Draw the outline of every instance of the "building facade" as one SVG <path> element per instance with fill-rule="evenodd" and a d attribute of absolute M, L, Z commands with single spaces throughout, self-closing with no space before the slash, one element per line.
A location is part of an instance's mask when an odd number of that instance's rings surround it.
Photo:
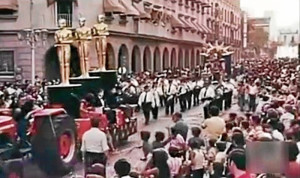
<path fill-rule="evenodd" d="M 78 27 L 78 20 L 81 16 L 86 18 L 86 25 L 91 27 L 96 23 L 98 14 L 105 14 L 106 22 L 109 26 L 109 33 L 107 51 L 107 69 L 115 69 L 122 66 L 127 68 L 129 72 L 154 71 L 161 71 L 169 67 L 192 68 L 203 63 L 200 54 L 206 44 L 217 40 L 231 46 L 235 51 L 234 58 L 239 58 L 242 39 L 242 32 L 241 28 L 242 16 L 239 0 L 232 1 L 228 0 L 0 0 L 0 81 L 14 80 L 17 68 L 22 75 L 23 79 L 30 79 L 32 71 L 31 46 L 22 41 L 17 40 L 20 30 L 32 28 L 37 29 L 48 29 L 48 34 L 45 45 L 38 41 L 35 50 L 35 59 L 34 68 L 37 75 L 41 77 L 58 74 L 58 60 L 54 44 L 54 33 L 57 28 L 57 21 L 62 18 L 66 19 L 69 27 L 74 29 Z M 71 70 L 74 74 L 79 68 L 79 62 L 76 41 L 72 47 Z M 90 43 L 90 62 L 92 68 L 98 67 L 94 42 Z"/>

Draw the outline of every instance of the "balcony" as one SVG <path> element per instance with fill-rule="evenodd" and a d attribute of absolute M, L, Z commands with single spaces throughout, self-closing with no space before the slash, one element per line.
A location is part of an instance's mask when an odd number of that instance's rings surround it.
<path fill-rule="evenodd" d="M 59 13 L 61 14 L 57 14 L 57 23 L 58 25 L 58 21 L 61 19 L 65 19 L 66 21 L 67 28 L 68 27 L 72 27 L 72 14 L 63 14 Z"/>

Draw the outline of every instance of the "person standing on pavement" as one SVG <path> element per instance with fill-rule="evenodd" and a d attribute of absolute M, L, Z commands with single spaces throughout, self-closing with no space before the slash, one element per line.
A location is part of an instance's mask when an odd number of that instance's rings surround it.
<path fill-rule="evenodd" d="M 234 86 L 230 81 L 228 77 L 225 77 L 223 85 L 224 85 L 224 94 L 225 106 L 225 110 L 227 110 L 231 108 L 232 100 L 233 93 L 234 89 Z"/>
<path fill-rule="evenodd" d="M 139 98 L 138 105 L 139 103 L 139 105 L 142 109 L 144 114 L 145 120 L 145 125 L 147 125 L 149 124 L 150 114 L 151 111 L 154 106 L 154 99 L 153 94 L 150 90 L 150 88 L 147 84 L 144 88 L 144 90 L 141 94 Z"/>
<path fill-rule="evenodd" d="M 209 118 L 209 109 L 211 105 L 211 103 L 215 96 L 215 92 L 213 88 L 210 85 L 210 81 L 207 77 L 204 82 L 204 87 L 201 89 L 200 94 L 200 98 L 203 105 L 204 114 L 204 118 L 207 119 Z"/>
<path fill-rule="evenodd" d="M 244 81 L 240 81 L 238 85 L 238 104 L 240 108 L 240 110 L 243 112 L 244 111 L 245 103 L 246 85 L 245 87 Z"/>
<path fill-rule="evenodd" d="M 106 134 L 99 129 L 99 127 L 100 119 L 96 118 L 92 118 L 91 121 L 91 129 L 87 131 L 83 134 L 82 140 L 81 151 L 83 154 L 83 158 L 85 165 L 85 171 L 87 174 L 89 170 L 93 164 L 99 163 L 103 165 L 104 167 L 106 166 L 107 158 L 107 153 L 109 149 L 108 145 L 107 140 Z"/>
<path fill-rule="evenodd" d="M 204 134 L 210 139 L 215 139 L 217 140 L 222 133 L 226 131 L 225 126 L 226 125 L 224 119 L 220 117 L 219 116 L 219 108 L 216 106 L 211 106 L 210 111 L 211 118 L 207 119 L 203 122 L 202 127 L 204 130 Z"/>
<path fill-rule="evenodd" d="M 153 103 L 154 108 L 153 106 L 152 111 L 153 119 L 156 120 L 157 120 L 158 116 L 158 110 L 160 101 L 159 94 L 157 86 L 157 84 L 156 82 L 153 86 L 153 91 L 152 89 L 154 104 Z"/>
<path fill-rule="evenodd" d="M 252 81 L 247 87 L 249 92 L 249 111 L 251 112 L 255 112 L 256 106 L 256 98 L 259 92 L 258 85 Z"/>
<path fill-rule="evenodd" d="M 214 105 L 215 105 L 219 108 L 220 112 L 223 110 L 223 100 L 224 88 L 222 84 L 218 84 L 220 83 L 218 81 L 214 81 L 213 84 L 213 88 L 214 86 L 216 96 L 215 97 L 214 102 L 213 100 Z"/>
<path fill-rule="evenodd" d="M 166 106 L 165 111 L 166 115 L 173 114 L 174 112 L 174 108 L 175 96 L 177 92 L 176 86 L 173 84 L 172 80 L 169 80 L 169 83 L 167 87 L 166 94 L 165 93 L 166 97 Z"/>

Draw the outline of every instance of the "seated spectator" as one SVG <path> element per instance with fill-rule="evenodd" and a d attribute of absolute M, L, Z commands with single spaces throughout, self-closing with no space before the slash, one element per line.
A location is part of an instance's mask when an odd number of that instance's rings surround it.
<path fill-rule="evenodd" d="M 130 174 L 129 176 L 131 170 L 131 166 L 129 162 L 128 162 L 124 159 L 119 159 L 114 165 L 114 167 L 115 171 L 119 178 L 131 178 Z"/>
<path fill-rule="evenodd" d="M 164 147 L 167 143 L 167 141 L 163 142 L 165 138 L 165 136 L 163 132 L 156 132 L 155 135 L 155 141 L 152 142 L 152 148 L 153 150 L 159 148 L 164 148 Z"/>
<path fill-rule="evenodd" d="M 246 155 L 245 151 L 239 150 L 240 151 L 235 151 L 230 154 L 229 153 L 228 160 L 228 166 L 230 174 L 234 176 L 234 178 L 249 178 L 253 177 L 246 171 Z"/>
<path fill-rule="evenodd" d="M 170 171 L 171 175 L 172 178 L 179 177 L 181 172 L 180 172 L 181 170 L 183 159 L 182 159 L 180 154 L 178 154 L 178 150 L 173 148 L 170 148 L 169 150 L 169 154 L 170 156 L 167 161 Z"/>
<path fill-rule="evenodd" d="M 205 159 L 203 151 L 199 148 L 201 147 L 198 141 L 196 140 L 191 140 L 189 144 L 190 148 L 191 148 L 190 153 L 190 164 L 192 172 L 192 178 L 202 178 L 204 174 L 204 165 Z"/>
<path fill-rule="evenodd" d="M 215 157 L 215 161 L 213 162 L 218 163 L 224 164 L 226 159 L 226 142 L 217 142 L 216 145 L 217 153 Z"/>
<path fill-rule="evenodd" d="M 194 127 L 191 129 L 192 131 L 193 138 L 192 136 L 188 141 L 188 145 L 190 146 L 191 142 L 196 141 L 199 143 L 200 147 L 204 147 L 205 145 L 204 141 L 201 137 L 200 139 L 201 131 L 201 129 L 197 127 Z"/>
<path fill-rule="evenodd" d="M 175 128 L 171 128 L 171 135 L 170 148 L 176 149 L 180 152 L 181 152 L 187 149 L 187 146 L 185 141 L 184 140 L 184 139 L 178 132 Z"/>

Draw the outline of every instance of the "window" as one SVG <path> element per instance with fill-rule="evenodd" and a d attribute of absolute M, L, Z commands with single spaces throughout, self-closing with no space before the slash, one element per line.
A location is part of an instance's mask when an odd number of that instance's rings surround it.
<path fill-rule="evenodd" d="M 67 23 L 68 28 L 69 27 L 72 27 L 72 22 L 73 6 L 73 0 L 66 0 L 62 1 L 57 1 L 57 21 L 61 19 L 65 19 Z"/>
<path fill-rule="evenodd" d="M 0 51 L 0 76 L 14 75 L 14 51 Z"/>

